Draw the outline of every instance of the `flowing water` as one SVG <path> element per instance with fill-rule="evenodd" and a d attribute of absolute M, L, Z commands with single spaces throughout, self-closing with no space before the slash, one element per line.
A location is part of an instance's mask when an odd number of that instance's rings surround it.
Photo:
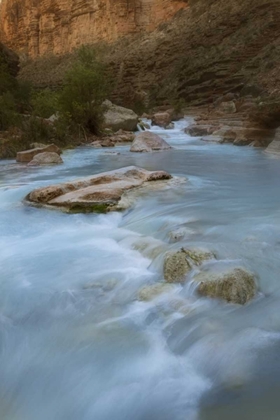
<path fill-rule="evenodd" d="M 128 146 L 116 147 L 114 155 L 103 149 L 80 148 L 63 153 L 64 165 L 45 168 L 28 167 L 9 161 L 0 161 L 0 416 L 1 420 L 252 420 L 280 420 L 280 277 L 280 161 L 264 154 L 261 150 L 206 143 L 186 135 L 181 130 L 190 120 L 177 122 L 174 130 L 165 131 L 155 128 L 175 149 L 161 153 L 131 154 Z M 131 209 L 123 213 L 74 215 L 26 206 L 21 200 L 34 188 L 129 165 L 136 165 L 150 170 L 163 169 L 179 177 L 172 185 L 139 193 Z M 163 280 L 163 258 L 167 250 L 177 249 L 183 246 L 204 247 L 216 253 L 219 266 L 244 266 L 258 275 L 259 295 L 248 305 L 241 307 L 199 297 L 189 283 L 175 286 L 150 301 L 138 300 L 140 290 Z M 170 233 L 179 230 L 185 234 L 181 241 L 173 242 Z"/>

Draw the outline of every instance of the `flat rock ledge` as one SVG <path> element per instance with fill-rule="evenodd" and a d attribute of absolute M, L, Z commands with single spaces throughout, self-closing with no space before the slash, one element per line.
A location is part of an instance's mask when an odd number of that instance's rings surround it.
<path fill-rule="evenodd" d="M 27 195 L 25 199 L 27 203 L 40 207 L 52 208 L 71 213 L 91 213 L 89 212 L 103 213 L 114 210 L 120 210 L 117 205 L 125 192 L 149 182 L 167 180 L 172 179 L 171 175 L 164 171 L 149 171 L 133 166 L 131 166 L 103 173 L 66 183 L 54 185 L 34 190 Z"/>

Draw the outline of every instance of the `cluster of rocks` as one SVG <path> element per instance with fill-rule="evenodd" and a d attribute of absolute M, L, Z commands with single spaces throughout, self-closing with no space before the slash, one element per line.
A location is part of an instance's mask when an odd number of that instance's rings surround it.
<path fill-rule="evenodd" d="M 251 96 L 241 97 L 233 93 L 229 93 L 215 100 L 213 106 L 201 110 L 201 114 L 195 118 L 195 123 L 185 129 L 185 132 L 191 136 L 199 137 L 204 141 L 223 143 L 231 143 L 236 146 L 245 146 L 262 147 L 266 148 L 273 140 L 277 140 L 274 128 L 268 128 L 260 123 L 251 118 L 258 108 L 257 99 Z M 275 149 L 270 147 L 268 152 Z"/>
<path fill-rule="evenodd" d="M 59 164 L 63 163 L 61 156 L 61 150 L 54 144 L 47 145 L 38 143 L 30 144 L 31 149 L 20 152 L 18 152 L 16 157 L 16 161 L 20 163 L 26 163 L 29 165 L 34 165 L 55 164 Z"/>
<path fill-rule="evenodd" d="M 244 305 L 256 295 L 257 289 L 254 275 L 242 267 L 229 268 L 217 272 L 209 270 L 200 270 L 200 266 L 207 260 L 216 259 L 215 254 L 209 251 L 201 249 L 189 249 L 181 248 L 180 250 L 172 252 L 168 252 L 165 257 L 163 270 L 166 283 L 185 283 L 188 279 L 188 275 L 193 269 L 195 274 L 193 275 L 192 280 L 197 286 L 198 295 L 221 299 L 227 302 Z"/>

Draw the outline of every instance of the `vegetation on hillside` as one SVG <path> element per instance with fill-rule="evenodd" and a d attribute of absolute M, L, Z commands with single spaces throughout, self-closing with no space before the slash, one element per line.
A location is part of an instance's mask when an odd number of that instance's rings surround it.
<path fill-rule="evenodd" d="M 55 143 L 62 147 L 76 145 L 92 134 L 100 134 L 102 127 L 104 110 L 103 103 L 109 94 L 110 86 L 106 70 L 102 64 L 98 62 L 95 52 L 91 47 L 84 46 L 79 49 L 76 60 L 65 75 L 62 86 L 57 92 L 50 89 L 36 90 L 29 84 L 18 81 L 10 72 L 4 60 L 0 61 L 0 157 L 13 157 L 18 150 L 23 150 L 29 147 L 31 143 L 37 142 L 44 143 Z"/>

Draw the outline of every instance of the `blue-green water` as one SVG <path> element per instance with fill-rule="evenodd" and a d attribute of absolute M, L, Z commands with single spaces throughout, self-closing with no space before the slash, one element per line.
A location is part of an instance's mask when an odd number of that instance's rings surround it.
<path fill-rule="evenodd" d="M 187 136 L 180 130 L 189 122 L 180 120 L 173 131 L 159 131 L 175 149 L 161 153 L 131 154 L 128 146 L 117 147 L 119 155 L 111 154 L 105 149 L 81 148 L 63 153 L 64 165 L 45 168 L 26 167 L 11 161 L 0 161 L 0 420 L 234 420 L 279 420 L 280 347 L 280 161 L 264 154 L 261 150 L 206 143 Z M 72 215 L 26 206 L 21 200 L 34 188 L 130 165 L 136 165 L 150 170 L 162 169 L 187 180 L 162 189 L 142 192 L 128 212 L 103 215 Z M 202 246 L 217 253 L 220 265 L 245 266 L 258 276 L 259 294 L 248 306 L 240 307 L 198 297 L 188 283 L 145 303 L 137 299 L 140 288 L 162 280 L 162 266 L 165 252 L 183 246 Z M 188 234 L 180 243 L 170 243 L 170 232 L 183 227 Z"/>

